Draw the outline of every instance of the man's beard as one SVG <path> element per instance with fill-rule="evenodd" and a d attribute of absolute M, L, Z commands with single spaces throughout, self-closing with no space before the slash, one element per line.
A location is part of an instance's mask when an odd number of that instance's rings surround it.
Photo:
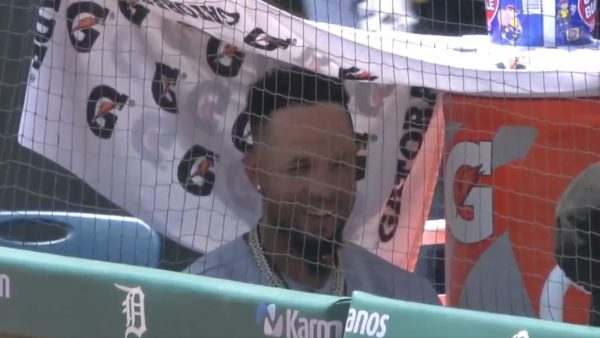
<path fill-rule="evenodd" d="M 307 271 L 314 276 L 321 276 L 325 274 L 333 267 L 332 264 L 337 264 L 338 259 L 337 255 L 338 251 L 343 244 L 343 231 L 345 227 L 347 219 L 339 216 L 335 223 L 335 231 L 333 240 L 323 238 L 318 235 L 311 234 L 305 231 L 298 229 L 294 226 L 294 210 L 281 210 L 278 205 L 264 204 L 268 222 L 266 223 L 275 228 L 276 237 L 288 242 L 288 255 L 304 260 Z M 328 263 L 322 258 L 328 256 L 333 258 L 333 263 Z M 289 217 L 282 217 L 285 215 L 292 215 Z"/>
<path fill-rule="evenodd" d="M 309 272 L 315 276 L 319 276 L 323 274 L 333 267 L 326 264 L 322 258 L 328 256 L 333 258 L 333 262 L 337 262 L 337 253 L 343 242 L 343 231 L 344 225 L 341 223 L 336 226 L 335 236 L 333 240 L 326 239 L 294 229 L 290 229 L 290 249 L 291 253 L 305 261 Z"/>

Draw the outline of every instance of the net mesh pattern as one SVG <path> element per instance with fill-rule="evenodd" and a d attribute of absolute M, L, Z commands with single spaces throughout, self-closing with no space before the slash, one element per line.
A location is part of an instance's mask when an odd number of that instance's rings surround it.
<path fill-rule="evenodd" d="M 375 31 L 392 29 L 420 34 L 425 38 L 394 42 L 416 52 L 431 37 L 442 51 L 440 36 L 487 35 L 485 2 L 461 0 L 392 1 L 393 7 L 368 1 L 276 0 L 247 4 L 224 1 L 145 1 L 1 0 L 0 7 L 0 245 L 185 272 L 196 262 L 196 272 L 220 269 L 208 255 L 239 239 L 248 244 L 248 232 L 260 225 L 261 249 L 271 270 L 288 286 L 299 279 L 311 285 L 339 261 L 336 249 L 352 244 L 380 264 L 412 272 L 441 295 L 448 295 L 447 305 L 597 326 L 595 297 L 598 280 L 593 173 L 597 159 L 595 99 L 578 97 L 589 79 L 592 92 L 594 75 L 573 71 L 572 76 L 582 89 L 552 88 L 562 99 L 506 94 L 441 93 L 440 87 L 457 89 L 458 72 L 437 59 L 438 66 L 428 67 L 432 59 L 408 53 L 410 61 L 396 64 L 399 49 L 380 36 L 375 56 L 350 50 L 341 42 L 353 40 L 347 32 L 328 41 L 322 31 L 338 29 L 306 23 L 316 36 L 305 36 L 292 16 Z M 516 75 L 512 88 L 546 88 L 544 81 L 563 83 L 569 76 L 550 67 L 547 74 L 533 80 Z M 538 61 L 511 54 L 494 61 L 496 69 L 520 70 Z M 464 71 L 464 88 L 483 79 L 496 86 L 504 82 L 484 72 Z M 389 69 L 405 69 L 409 79 L 390 80 Z M 436 70 L 455 77 L 445 86 Z M 80 234 L 77 240 L 64 240 L 69 233 Z M 290 271 L 303 267 L 307 278 Z M 241 258 L 230 252 L 229 263 Z"/>

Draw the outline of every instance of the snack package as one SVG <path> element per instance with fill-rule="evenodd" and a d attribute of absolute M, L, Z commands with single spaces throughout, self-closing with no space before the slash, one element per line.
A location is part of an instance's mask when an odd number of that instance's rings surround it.
<path fill-rule="evenodd" d="M 578 46 L 592 43 L 596 20 L 596 6 L 597 0 L 485 0 L 488 31 L 493 43 L 507 45 L 533 47 L 549 47 Z"/>

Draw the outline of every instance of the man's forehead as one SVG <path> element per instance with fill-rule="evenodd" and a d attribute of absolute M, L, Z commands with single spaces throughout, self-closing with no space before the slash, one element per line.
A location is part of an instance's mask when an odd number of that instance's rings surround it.
<path fill-rule="evenodd" d="M 299 105 L 282 109 L 273 113 L 272 118 L 267 125 L 272 143 L 284 143 L 299 141 L 298 139 L 303 139 L 318 138 L 322 140 L 340 141 L 347 140 L 353 140 L 354 133 L 350 121 L 350 117 L 341 105 L 335 104 L 316 104 L 312 105 Z"/>

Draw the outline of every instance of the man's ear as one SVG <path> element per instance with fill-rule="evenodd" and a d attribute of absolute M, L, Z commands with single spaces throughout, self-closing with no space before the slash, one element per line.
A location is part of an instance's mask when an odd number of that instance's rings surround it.
<path fill-rule="evenodd" d="M 244 170 L 246 175 L 250 182 L 255 188 L 255 189 L 259 190 L 259 184 L 257 168 L 257 161 L 256 154 L 252 151 L 245 151 L 242 161 L 244 166 Z"/>

